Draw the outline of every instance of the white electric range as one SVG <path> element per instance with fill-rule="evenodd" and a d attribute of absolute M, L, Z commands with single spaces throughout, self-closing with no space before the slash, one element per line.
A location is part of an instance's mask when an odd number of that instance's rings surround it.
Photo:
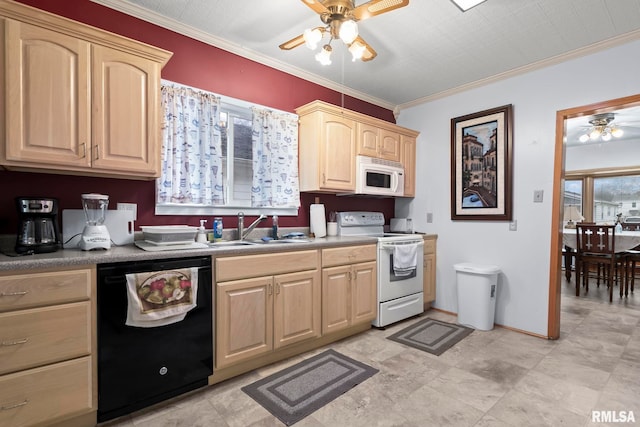
<path fill-rule="evenodd" d="M 377 237 L 377 318 L 371 323 L 377 327 L 382 327 L 424 312 L 423 275 L 423 249 L 424 243 L 421 235 L 412 234 L 384 233 L 384 215 L 380 212 L 372 212 L 359 211 L 355 212 L 339 212 L 337 218 L 339 236 L 368 236 Z M 400 272 L 394 268 L 394 253 L 399 245 L 411 245 L 410 250 L 415 250 L 415 266 L 407 275 L 407 271 Z"/>

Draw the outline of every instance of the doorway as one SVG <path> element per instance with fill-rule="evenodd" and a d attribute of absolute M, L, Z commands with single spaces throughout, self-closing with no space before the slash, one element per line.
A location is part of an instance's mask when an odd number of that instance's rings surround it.
<path fill-rule="evenodd" d="M 564 143 L 567 119 L 591 115 L 611 112 L 618 109 L 640 106 L 640 94 L 559 111 L 556 114 L 556 132 L 554 162 L 553 198 L 552 207 L 550 265 L 549 288 L 548 321 L 548 338 L 553 339 L 558 339 L 560 335 L 561 285 L 563 278 L 561 267 L 562 250 L 561 252 L 564 202 L 565 160 L 566 149 Z"/>

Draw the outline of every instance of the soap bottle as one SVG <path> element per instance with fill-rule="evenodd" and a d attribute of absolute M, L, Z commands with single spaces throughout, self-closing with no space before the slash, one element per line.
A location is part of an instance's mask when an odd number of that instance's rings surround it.
<path fill-rule="evenodd" d="M 196 238 L 196 242 L 199 243 L 207 243 L 207 237 L 205 227 L 206 220 L 202 219 L 200 221 L 200 226 L 197 233 Z"/>
<path fill-rule="evenodd" d="M 272 224 L 272 236 L 271 236 L 274 240 L 278 240 L 278 217 L 277 215 L 273 215 Z"/>

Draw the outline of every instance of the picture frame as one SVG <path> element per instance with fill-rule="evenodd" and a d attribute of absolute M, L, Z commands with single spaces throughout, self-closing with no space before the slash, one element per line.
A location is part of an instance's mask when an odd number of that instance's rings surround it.
<path fill-rule="evenodd" d="M 512 104 L 502 106 L 451 119 L 451 220 L 498 221 L 512 221 L 513 140 Z"/>

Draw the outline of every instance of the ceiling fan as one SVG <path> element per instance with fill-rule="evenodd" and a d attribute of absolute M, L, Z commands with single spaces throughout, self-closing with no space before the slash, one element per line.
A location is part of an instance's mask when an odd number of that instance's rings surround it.
<path fill-rule="evenodd" d="M 587 128 L 586 132 L 579 137 L 579 141 L 583 143 L 591 140 L 593 141 L 598 140 L 609 141 L 613 137 L 620 138 L 624 133 L 620 126 L 613 123 L 615 119 L 615 113 L 604 113 L 602 114 L 596 114 L 588 121 L 591 126 Z"/>
<path fill-rule="evenodd" d="M 326 25 L 305 30 L 304 33 L 280 45 L 280 49 L 289 50 L 304 44 L 314 51 L 326 32 L 330 37 L 329 42 L 324 45 L 315 57 L 323 66 L 331 63 L 330 57 L 332 49 L 330 44 L 335 39 L 341 39 L 347 46 L 354 60 L 370 61 L 376 57 L 377 53 L 358 33 L 357 22 L 406 6 L 410 0 L 371 0 L 356 7 L 354 0 L 300 0 L 306 5 L 320 15 L 320 19 Z"/>

